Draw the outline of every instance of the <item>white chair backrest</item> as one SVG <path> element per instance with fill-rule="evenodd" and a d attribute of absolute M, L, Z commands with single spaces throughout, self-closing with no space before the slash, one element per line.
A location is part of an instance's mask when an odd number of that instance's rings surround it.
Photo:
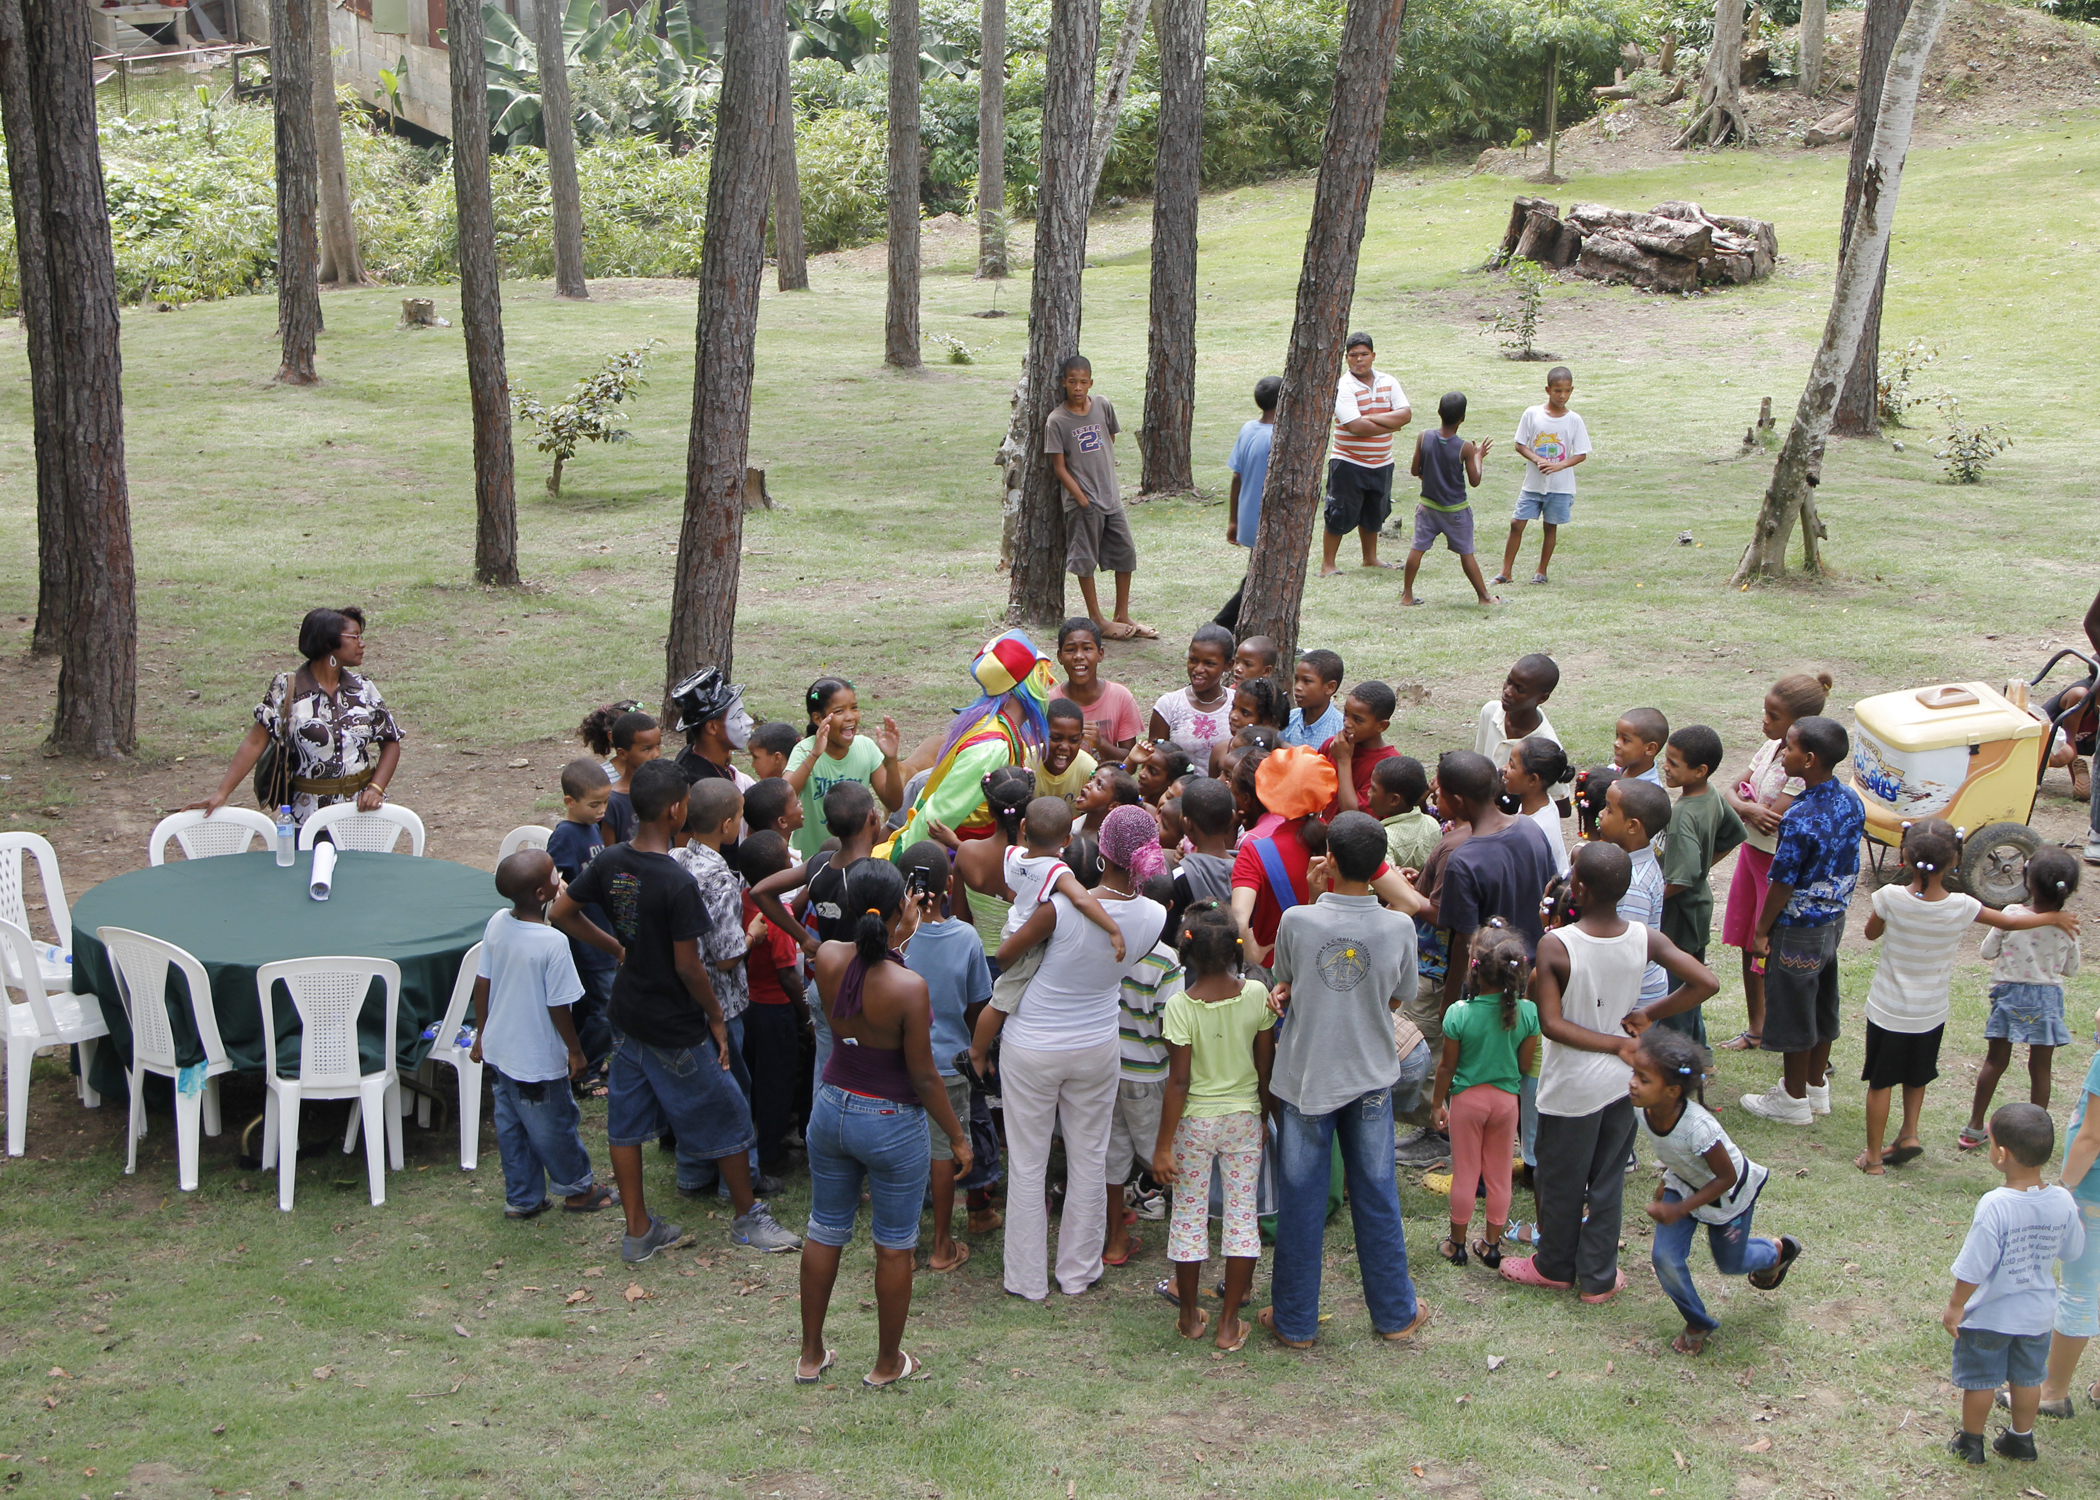
<path fill-rule="evenodd" d="M 520 825 L 509 832 L 501 842 L 498 852 L 499 862 L 522 849 L 546 850 L 550 840 L 550 830 L 538 825 Z"/>
<path fill-rule="evenodd" d="M 274 984 L 281 979 L 286 985 L 302 1026 L 300 1083 L 317 1088 L 340 1087 L 354 1089 L 362 1075 L 357 1024 L 374 978 L 384 982 L 383 1009 L 384 1059 L 389 1070 L 395 1065 L 400 967 L 383 959 L 329 956 L 280 961 L 259 967 L 256 978 L 266 1045 L 266 1067 L 276 1068 L 277 1048 Z"/>
<path fill-rule="evenodd" d="M 177 1044 L 165 999 L 170 966 L 183 973 L 189 992 L 189 1008 L 208 1064 L 226 1065 L 227 1059 L 217 1022 L 209 979 L 200 962 L 185 950 L 149 935 L 113 926 L 98 927 L 96 935 L 104 947 L 118 980 L 119 992 L 132 1026 L 136 1060 L 172 1071 L 178 1067 Z"/>
<path fill-rule="evenodd" d="M 192 860 L 245 853 L 258 837 L 266 849 L 272 846 L 275 836 L 274 819 L 251 810 L 227 806 L 210 815 L 197 811 L 180 811 L 158 822 L 149 837 L 149 866 L 164 865 L 167 845 L 171 839 L 180 847 L 186 860 Z"/>
<path fill-rule="evenodd" d="M 472 998 L 484 944 L 476 943 L 463 957 L 445 1013 L 437 1028 L 430 1050 L 435 1052 L 450 1048 L 472 1014 Z"/>
<path fill-rule="evenodd" d="M 7 972 L 6 989 L 19 991 L 24 1000 L 15 1002 L 9 997 L 11 1003 L 27 1003 L 34 1018 L 39 1036 L 56 1036 L 57 1029 L 37 962 L 37 945 L 26 928 L 15 922 L 0 917 L 0 959 L 4 959 Z"/>
<path fill-rule="evenodd" d="M 299 849 L 310 850 L 325 829 L 339 850 L 393 853 L 403 831 L 409 836 L 411 856 L 422 856 L 425 846 L 425 826 L 412 810 L 389 803 L 372 813 L 360 812 L 352 801 L 320 809 L 308 818 L 300 833 Z"/>
<path fill-rule="evenodd" d="M 30 832 L 0 832 L 0 920 L 11 921 L 32 935 L 35 929 L 29 918 L 23 875 L 23 853 L 34 856 L 45 897 L 47 913 L 58 944 L 70 947 L 72 932 L 71 918 L 54 848 L 44 837 Z M 10 961 L 10 978 L 14 972 Z"/>

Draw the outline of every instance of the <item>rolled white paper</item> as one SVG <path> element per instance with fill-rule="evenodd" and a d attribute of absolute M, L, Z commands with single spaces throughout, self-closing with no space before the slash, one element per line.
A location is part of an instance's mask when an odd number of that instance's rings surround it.
<path fill-rule="evenodd" d="M 330 896 L 337 853 L 333 843 L 322 842 L 315 846 L 310 881 L 310 895 L 313 900 L 326 901 Z"/>

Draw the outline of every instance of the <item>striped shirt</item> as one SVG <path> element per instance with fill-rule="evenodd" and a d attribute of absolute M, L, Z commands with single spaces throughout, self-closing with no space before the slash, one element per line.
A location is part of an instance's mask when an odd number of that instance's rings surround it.
<path fill-rule="evenodd" d="M 1867 1019 L 1887 1032 L 1920 1034 L 1945 1024 L 1950 1014 L 1951 973 L 1963 938 L 1982 906 L 1974 896 L 1948 892 L 1940 901 L 1927 901 L 1907 888 L 1890 885 L 1876 889 L 1870 905 L 1884 923 L 1882 950 L 1865 1007 Z"/>
<path fill-rule="evenodd" d="M 1168 1000 L 1183 991 L 1184 975 L 1176 951 L 1161 941 L 1125 975 L 1120 985 L 1118 1025 L 1121 1054 L 1121 1079 L 1130 1082 L 1151 1083 L 1165 1081 L 1168 1069 L 1168 1047 L 1162 1035 L 1162 1014 Z"/>
<path fill-rule="evenodd" d="M 1338 382 L 1331 456 L 1373 470 L 1393 463 L 1393 433 L 1385 431 L 1366 438 L 1345 433 L 1344 424 L 1369 416 L 1382 416 L 1408 406 L 1404 392 L 1393 377 L 1374 369 L 1367 383 L 1345 369 Z"/>

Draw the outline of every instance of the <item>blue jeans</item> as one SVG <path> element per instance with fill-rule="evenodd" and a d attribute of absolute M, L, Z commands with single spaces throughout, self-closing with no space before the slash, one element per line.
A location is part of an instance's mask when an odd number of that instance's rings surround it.
<path fill-rule="evenodd" d="M 679 1187 L 689 1192 L 714 1188 L 722 1198 L 728 1196 L 727 1185 L 719 1181 L 715 1157 L 688 1152 L 681 1137 L 676 1150 L 676 1179 Z M 745 1013 L 725 1022 L 731 1061 L 730 1075 L 744 1098 L 749 1112 L 753 1091 L 751 1077 L 745 1057 Z M 750 1165 L 755 1169 L 758 1165 L 758 1152 L 755 1143 L 748 1154 Z"/>
<path fill-rule="evenodd" d="M 594 1183 L 592 1164 L 579 1135 L 580 1110 L 566 1078 L 534 1084 L 521 1084 L 489 1066 L 493 1089 L 493 1120 L 504 1178 L 506 1208 L 519 1213 L 537 1209 L 550 1194 L 567 1197 L 587 1191 Z M 526 1090 L 539 1094 L 537 1099 L 527 1097 Z"/>
<path fill-rule="evenodd" d="M 1417 1302 L 1409 1273 L 1392 1147 L 1394 1136 L 1391 1093 L 1383 1088 L 1359 1097 L 1331 1113 L 1308 1115 L 1279 1099 L 1278 1146 L 1278 1208 L 1271 1293 L 1275 1332 L 1294 1343 L 1317 1337 L 1323 1244 L 1332 1144 L 1339 1141 L 1365 1298 L 1375 1329 L 1383 1335 L 1408 1327 L 1417 1315 Z"/>
<path fill-rule="evenodd" d="M 1523 1075 L 1519 1095 L 1519 1132 L 1522 1158 L 1528 1168 L 1537 1166 L 1536 1145 L 1538 1118 L 1536 1103 L 1538 1080 L 1537 1075 Z"/>
<path fill-rule="evenodd" d="M 2100 1334 L 2100 1202 L 2073 1194 L 2085 1231 L 2085 1248 L 2077 1260 L 2062 1263 L 2059 1298 L 2053 1326 L 2054 1332 L 2065 1337 L 2089 1338 Z M 2086 1183 L 2093 1180 L 2089 1172 Z"/>
<path fill-rule="evenodd" d="M 804 1238 L 816 1244 L 842 1248 L 852 1241 L 864 1176 L 871 1194 L 873 1243 L 882 1249 L 914 1249 L 918 1244 L 922 1206 L 930 1174 L 931 1154 L 924 1108 L 918 1104 L 875 1099 L 819 1083 L 807 1132 L 808 1163 L 812 1181 L 812 1207 Z"/>
<path fill-rule="evenodd" d="M 823 1075 L 834 1045 L 834 1040 L 814 978 L 806 983 L 806 1000 L 813 1023 L 815 1052 L 812 1079 L 811 1104 L 813 1113 L 817 1098 L 823 1089 Z"/>
<path fill-rule="evenodd" d="M 611 1050 L 611 1029 L 607 1015 L 616 969 L 586 969 L 578 965 L 578 975 L 585 994 L 571 1007 L 571 1014 L 586 1061 L 587 1071 L 596 1072 L 605 1068 Z"/>
<path fill-rule="evenodd" d="M 1706 1310 L 1691 1279 L 1687 1260 L 1701 1222 L 1688 1215 L 1676 1223 L 1654 1227 L 1651 1260 L 1661 1286 L 1679 1310 L 1688 1327 L 1710 1332 L 1719 1324 Z M 1709 1247 L 1718 1273 L 1725 1276 L 1745 1275 L 1775 1266 L 1780 1252 L 1772 1240 L 1751 1236 L 1754 1204 L 1725 1224 L 1707 1224 Z M 1682 1195 L 1667 1189 L 1662 1196 L 1668 1202 L 1680 1201 Z"/>

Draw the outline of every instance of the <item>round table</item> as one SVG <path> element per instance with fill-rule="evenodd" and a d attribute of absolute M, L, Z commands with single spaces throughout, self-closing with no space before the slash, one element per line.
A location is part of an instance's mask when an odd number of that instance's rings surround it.
<path fill-rule="evenodd" d="M 420 1033 L 443 1016 L 465 951 L 481 940 L 489 916 L 505 906 L 488 871 L 427 857 L 347 851 L 338 855 L 331 900 L 317 903 L 307 895 L 313 854 L 301 851 L 292 868 L 278 868 L 273 851 L 168 863 L 120 875 L 93 888 L 72 905 L 75 991 L 96 993 L 110 1030 L 110 1046 L 98 1049 L 94 1087 L 117 1098 L 127 1093 L 122 1070 L 131 1055 L 131 1028 L 96 928 L 113 925 L 146 933 L 183 948 L 199 960 L 210 980 L 214 1010 L 228 1057 L 238 1070 L 260 1074 L 264 1067 L 262 1022 L 255 977 L 258 967 L 277 960 L 323 956 L 385 958 L 401 966 L 396 1061 L 412 1069 L 427 1050 Z M 205 1061 L 190 1018 L 186 981 L 171 965 L 167 997 L 183 1064 Z M 280 1072 L 297 1073 L 299 1041 L 298 1016 L 280 990 L 277 1012 Z M 382 1020 L 376 984 L 360 1026 L 364 1067 L 381 1068 Z"/>

